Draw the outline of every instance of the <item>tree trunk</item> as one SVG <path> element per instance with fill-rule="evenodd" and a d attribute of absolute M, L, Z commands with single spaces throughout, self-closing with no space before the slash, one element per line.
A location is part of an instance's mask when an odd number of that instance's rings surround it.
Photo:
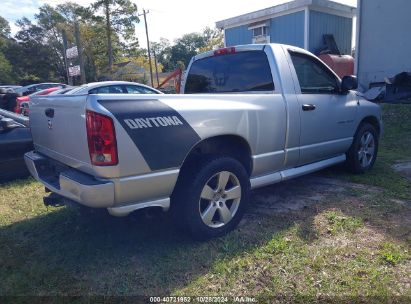
<path fill-rule="evenodd" d="M 108 55 L 109 59 L 108 63 L 110 72 L 112 71 L 113 59 L 112 45 L 111 30 L 110 10 L 109 1 L 105 1 L 105 5 L 106 25 L 107 40 L 108 46 Z"/>

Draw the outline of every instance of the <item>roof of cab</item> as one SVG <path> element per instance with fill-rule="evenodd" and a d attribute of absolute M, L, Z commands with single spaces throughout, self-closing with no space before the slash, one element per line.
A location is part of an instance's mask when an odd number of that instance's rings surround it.
<path fill-rule="evenodd" d="M 238 52 L 245 51 L 251 51 L 262 50 L 266 47 L 268 46 L 272 48 L 284 48 L 300 52 L 302 53 L 311 54 L 310 52 L 306 51 L 306 50 L 295 46 L 283 44 L 274 43 L 270 43 L 268 44 L 251 44 L 232 46 L 218 49 L 205 52 L 197 55 L 192 58 L 192 61 L 194 61 L 208 57 L 214 56 L 216 51 L 226 49 L 235 49 L 237 53 Z"/>

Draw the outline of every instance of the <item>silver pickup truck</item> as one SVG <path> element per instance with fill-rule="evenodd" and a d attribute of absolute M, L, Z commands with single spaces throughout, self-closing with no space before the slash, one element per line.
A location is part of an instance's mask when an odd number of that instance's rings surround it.
<path fill-rule="evenodd" d="M 35 150 L 25 155 L 26 163 L 32 175 L 52 193 L 44 202 L 51 204 L 73 201 L 94 208 L 107 208 L 111 215 L 124 216 L 138 209 L 150 207 L 160 207 L 171 212 L 177 223 L 194 237 L 202 239 L 219 236 L 235 228 L 243 215 L 251 189 L 279 182 L 343 162 L 354 172 L 366 172 L 375 162 L 382 126 L 380 108 L 358 96 L 354 90 L 358 86 L 355 77 L 346 77 L 342 80 L 318 58 L 303 49 L 286 45 L 268 44 L 264 45 L 248 45 L 226 48 L 197 55 L 191 60 L 183 85 L 184 95 L 91 94 L 39 97 L 31 102 L 30 121 Z"/>

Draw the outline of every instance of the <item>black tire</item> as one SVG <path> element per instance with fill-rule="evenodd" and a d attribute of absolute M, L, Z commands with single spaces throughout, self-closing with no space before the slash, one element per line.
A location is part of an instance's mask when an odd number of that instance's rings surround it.
<path fill-rule="evenodd" d="M 378 151 L 379 139 L 378 133 L 375 127 L 368 123 L 362 123 L 359 127 L 356 133 L 352 144 L 347 154 L 347 165 L 349 170 L 354 173 L 364 173 L 370 170 L 373 166 L 375 162 L 377 155 Z M 371 146 L 367 148 L 364 147 L 363 139 L 368 136 L 368 134 L 372 136 L 371 142 Z M 370 147 L 372 147 L 373 151 L 372 156 L 369 155 Z"/>
<path fill-rule="evenodd" d="M 233 158 L 232 157 L 209 157 L 185 167 L 182 172 L 172 197 L 172 215 L 176 223 L 181 230 L 188 232 L 191 237 L 198 240 L 204 240 L 221 236 L 234 229 L 240 221 L 244 213 L 249 198 L 250 188 L 250 184 L 249 177 L 245 168 L 240 162 Z M 224 179 L 228 175 L 227 182 L 223 188 L 219 189 L 218 182 L 222 180 L 221 185 L 224 184 Z M 202 196 L 213 197 L 212 199 L 200 198 Z M 230 200 L 230 196 L 238 197 Z M 227 210 L 231 213 L 228 217 Z"/>

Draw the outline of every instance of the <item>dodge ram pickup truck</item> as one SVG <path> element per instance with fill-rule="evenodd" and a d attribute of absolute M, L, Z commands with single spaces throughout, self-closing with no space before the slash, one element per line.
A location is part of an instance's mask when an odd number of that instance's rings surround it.
<path fill-rule="evenodd" d="M 382 125 L 380 107 L 358 96 L 354 90 L 357 86 L 356 78 L 348 75 L 341 80 L 334 72 L 315 56 L 299 47 L 276 44 L 231 47 L 203 53 L 192 58 L 183 85 L 184 94 L 173 95 L 102 94 L 68 95 L 39 97 L 31 101 L 30 121 L 35 150 L 25 155 L 26 163 L 32 175 L 53 193 L 45 199 L 45 203 L 58 205 L 66 201 L 73 201 L 94 208 L 107 208 L 111 215 L 124 216 L 138 209 L 150 207 L 160 207 L 171 212 L 177 223 L 194 237 L 200 239 L 220 236 L 234 228 L 243 215 L 251 189 L 279 182 L 343 162 L 354 172 L 366 172 L 375 162 Z"/>

